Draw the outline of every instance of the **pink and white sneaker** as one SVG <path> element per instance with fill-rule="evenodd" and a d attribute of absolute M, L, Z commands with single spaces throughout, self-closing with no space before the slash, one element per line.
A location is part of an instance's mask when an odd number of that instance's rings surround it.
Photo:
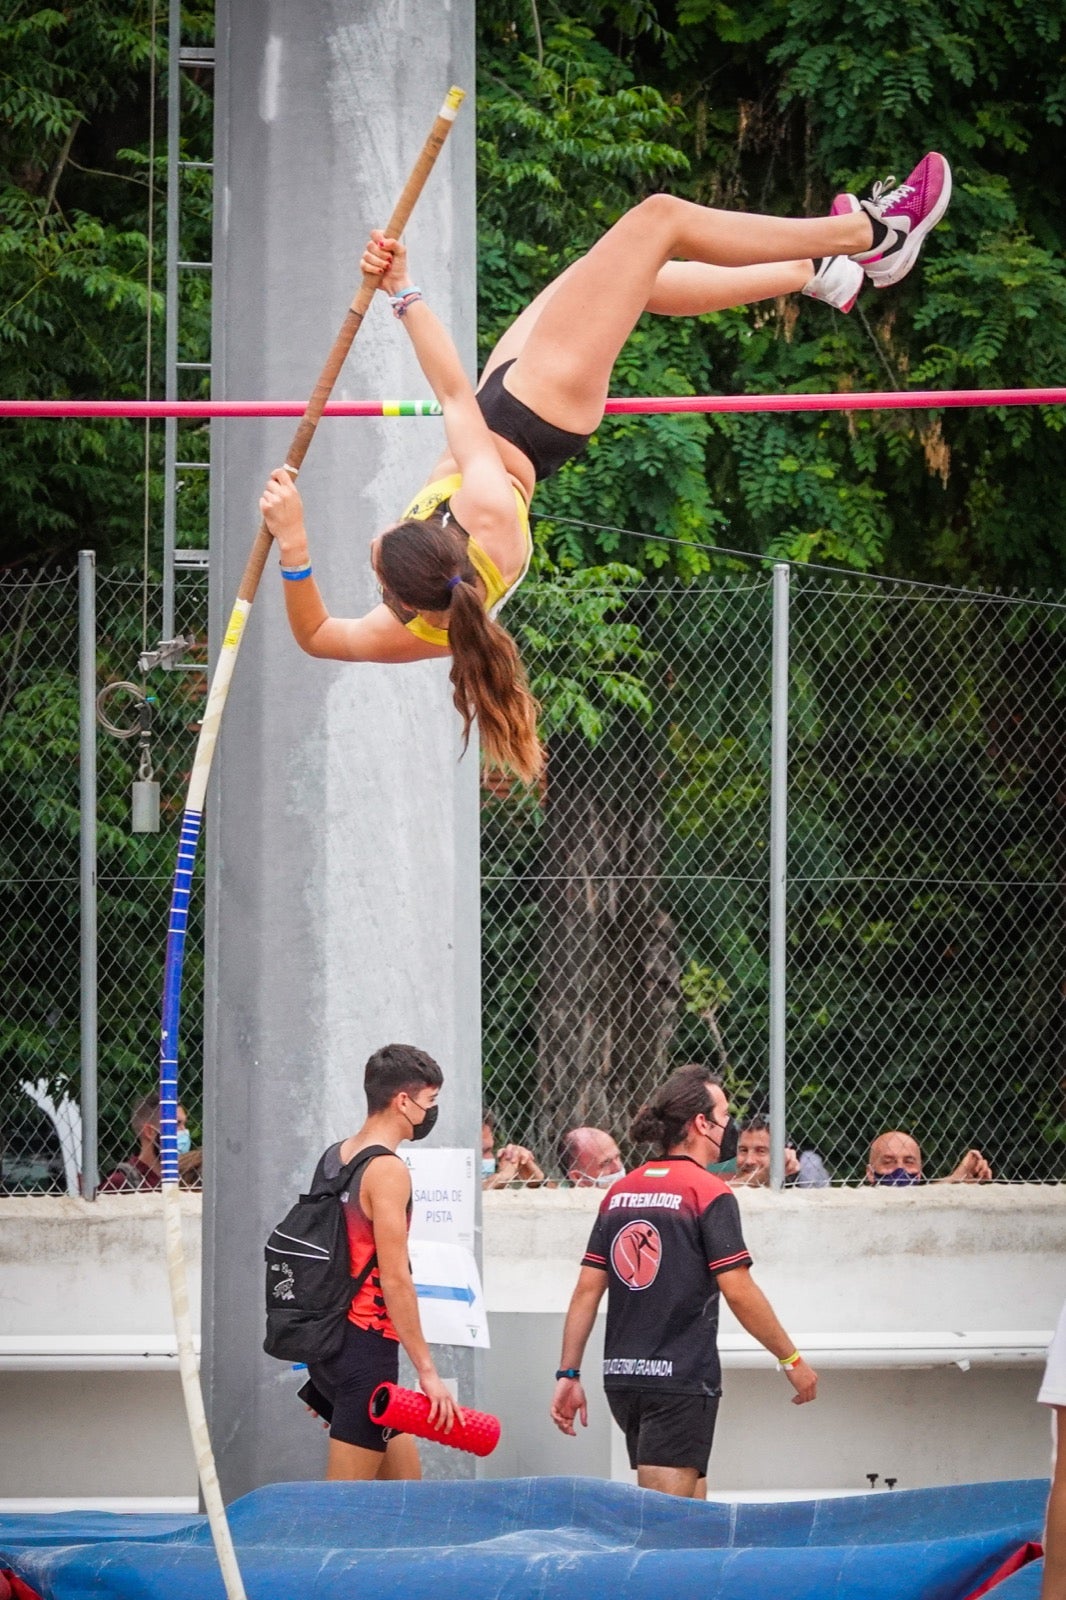
<path fill-rule="evenodd" d="M 926 236 L 944 215 L 951 197 L 952 181 L 950 166 L 941 154 L 931 151 L 915 168 L 904 183 L 896 186 L 894 176 L 875 184 L 870 196 L 854 204 L 855 196 L 838 196 L 833 209 L 842 201 L 848 202 L 840 210 L 864 209 L 874 225 L 875 244 L 869 249 L 850 258 L 861 266 L 876 288 L 883 288 L 895 284 L 906 276 L 916 262 Z"/>
<path fill-rule="evenodd" d="M 856 302 L 863 283 L 864 269 L 859 263 L 846 256 L 822 257 L 815 273 L 800 292 L 828 304 L 844 313 L 850 312 Z M 840 194 L 835 197 L 829 213 L 835 215 L 858 210 L 861 204 L 852 194 Z"/>
<path fill-rule="evenodd" d="M 846 256 L 823 257 L 814 274 L 800 292 L 831 306 L 844 313 L 848 313 L 853 308 L 863 284 L 864 270 L 859 263 Z"/>

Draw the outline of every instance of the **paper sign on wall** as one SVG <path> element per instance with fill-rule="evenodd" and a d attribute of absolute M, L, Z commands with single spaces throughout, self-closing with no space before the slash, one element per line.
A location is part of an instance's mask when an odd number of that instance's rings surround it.
<path fill-rule="evenodd" d="M 475 1247 L 475 1213 L 476 1185 L 473 1149 L 439 1148 L 425 1149 L 405 1148 L 399 1152 L 411 1172 L 413 1205 L 410 1234 L 412 1239 L 434 1239 L 463 1245 L 472 1254 Z"/>
<path fill-rule="evenodd" d="M 423 1330 L 428 1342 L 488 1349 L 489 1341 L 483 1293 L 474 1252 L 476 1201 L 479 1173 L 472 1148 L 405 1148 L 399 1152 L 410 1170 L 412 1182 L 412 1210 L 409 1250 Z"/>
<path fill-rule="evenodd" d="M 409 1242 L 409 1251 L 423 1331 L 429 1343 L 489 1348 L 489 1341 L 484 1299 L 476 1262 L 472 1252 L 459 1244 L 412 1238 Z"/>

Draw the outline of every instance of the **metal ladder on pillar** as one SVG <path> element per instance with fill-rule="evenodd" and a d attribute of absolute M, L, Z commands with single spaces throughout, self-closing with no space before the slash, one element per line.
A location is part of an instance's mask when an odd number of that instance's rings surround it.
<path fill-rule="evenodd" d="M 211 372 L 210 351 L 207 360 L 195 361 L 180 358 L 180 276 L 185 272 L 212 273 L 214 262 L 186 260 L 181 258 L 181 184 L 185 171 L 213 171 L 213 162 L 182 159 L 181 150 L 181 109 L 183 68 L 214 69 L 215 49 L 185 46 L 181 42 L 181 0 L 169 0 L 167 106 L 167 198 L 166 203 L 164 392 L 166 400 L 178 399 L 181 372 Z M 185 642 L 177 633 L 176 621 L 178 573 L 206 573 L 209 566 L 209 549 L 178 547 L 178 500 L 186 473 L 211 473 L 210 459 L 192 460 L 179 459 L 179 419 L 166 417 L 164 424 L 163 564 L 163 638 L 158 663 L 169 670 L 203 671 L 203 662 L 183 659 Z"/>

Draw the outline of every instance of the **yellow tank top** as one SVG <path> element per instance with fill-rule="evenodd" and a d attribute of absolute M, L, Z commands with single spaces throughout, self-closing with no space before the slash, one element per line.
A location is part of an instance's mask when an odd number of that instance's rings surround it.
<path fill-rule="evenodd" d="M 510 586 L 506 583 L 494 561 L 473 538 L 468 536 L 468 552 L 471 563 L 486 587 L 486 610 L 493 617 L 523 580 L 528 570 L 532 553 L 532 542 L 527 504 L 520 490 L 515 486 L 516 509 L 526 548 L 525 559 L 521 570 Z M 404 510 L 402 519 L 425 520 L 461 487 L 462 476 L 457 473 L 426 485 Z M 417 614 L 403 625 L 422 641 L 443 647 L 449 646 L 448 630 L 431 624 Z"/>

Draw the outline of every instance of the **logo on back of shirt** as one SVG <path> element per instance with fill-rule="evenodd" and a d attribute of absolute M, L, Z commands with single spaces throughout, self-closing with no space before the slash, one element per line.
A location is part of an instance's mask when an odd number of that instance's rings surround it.
<path fill-rule="evenodd" d="M 611 1262 L 615 1272 L 628 1289 L 636 1291 L 648 1288 L 656 1278 L 662 1257 L 662 1241 L 659 1233 L 653 1224 L 645 1221 L 635 1221 L 628 1224 L 617 1234 L 611 1249 Z"/>

